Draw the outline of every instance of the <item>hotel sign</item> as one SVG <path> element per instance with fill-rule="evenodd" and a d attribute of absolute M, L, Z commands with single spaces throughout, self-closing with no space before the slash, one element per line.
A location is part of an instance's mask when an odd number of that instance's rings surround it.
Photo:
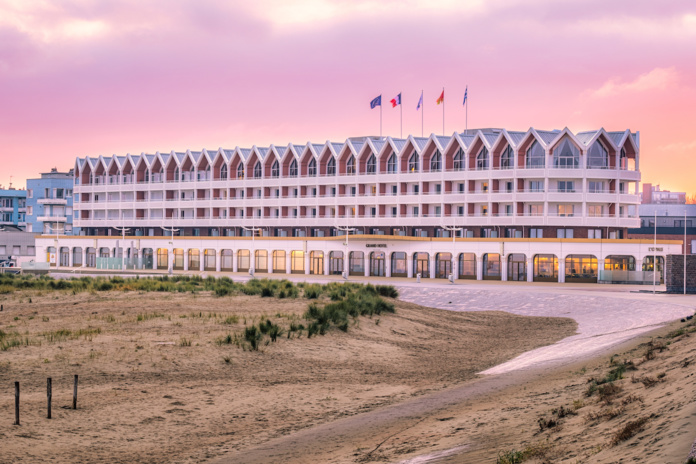
<path fill-rule="evenodd" d="M 655 252 L 655 251 L 660 252 L 664 251 L 663 250 L 663 247 L 649 247 L 648 251 Z"/>
<path fill-rule="evenodd" d="M 366 244 L 366 247 L 369 248 L 387 248 L 387 244 Z"/>

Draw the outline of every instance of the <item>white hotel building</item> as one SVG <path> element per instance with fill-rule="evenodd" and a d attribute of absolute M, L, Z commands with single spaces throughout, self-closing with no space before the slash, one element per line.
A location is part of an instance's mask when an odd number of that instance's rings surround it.
<path fill-rule="evenodd" d="M 652 263 L 653 243 L 626 239 L 627 228 L 639 227 L 639 133 L 596 131 L 589 132 L 543 131 L 530 128 L 526 133 L 489 128 L 446 136 L 395 138 L 351 138 L 342 143 L 312 144 L 177 152 L 76 159 L 74 199 L 75 223 L 85 236 L 59 239 L 57 245 L 44 236 L 46 252 L 59 250 L 58 266 L 99 266 L 100 261 L 123 257 L 137 267 L 199 271 L 247 271 L 277 273 L 340 274 L 345 270 L 354 275 L 443 277 L 510 280 L 597 281 L 598 271 L 639 271 Z M 661 253 L 665 254 L 678 244 L 663 242 Z M 121 238 L 123 227 L 128 228 L 125 244 Z M 343 236 L 348 228 L 352 234 L 347 241 Z"/>

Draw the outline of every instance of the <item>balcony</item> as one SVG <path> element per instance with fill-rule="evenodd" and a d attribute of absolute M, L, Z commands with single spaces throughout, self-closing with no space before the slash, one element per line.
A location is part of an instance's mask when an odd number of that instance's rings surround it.
<path fill-rule="evenodd" d="M 37 203 L 43 205 L 67 205 L 67 199 L 63 198 L 42 198 L 37 200 Z"/>
<path fill-rule="evenodd" d="M 36 219 L 40 222 L 52 222 L 56 223 L 58 222 L 63 223 L 67 222 L 67 217 L 65 216 L 40 216 Z"/>

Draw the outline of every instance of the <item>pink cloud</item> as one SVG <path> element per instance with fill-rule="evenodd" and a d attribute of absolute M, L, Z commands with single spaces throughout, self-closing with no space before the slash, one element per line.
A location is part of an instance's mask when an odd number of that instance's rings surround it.
<path fill-rule="evenodd" d="M 679 143 L 688 143 L 696 96 L 688 84 L 695 81 L 694 36 L 673 28 L 695 9 L 678 1 L 655 6 L 652 2 L 585 2 L 484 2 L 480 8 L 462 9 L 457 1 L 422 10 L 415 0 L 404 7 L 391 3 L 394 15 L 381 14 L 368 3 L 320 2 L 324 19 L 282 18 L 275 0 L 250 3 L 171 1 L 52 2 L 50 9 L 32 9 L 4 14 L 0 6 L 0 17 L 20 18 L 13 22 L 0 22 L 0 138 L 4 153 L 22 153 L 22 158 L 3 155 L 0 183 L 32 176 L 55 165 L 68 170 L 76 156 L 193 148 L 319 142 L 379 132 L 379 112 L 369 110 L 368 101 L 381 92 L 387 100 L 402 91 L 405 133 L 421 133 L 421 114 L 414 109 L 421 89 L 425 90 L 425 134 L 442 131 L 442 108 L 434 103 L 444 85 L 446 94 L 446 133 L 464 129 L 465 116 L 461 101 L 465 86 L 469 85 L 469 127 L 548 128 L 642 130 L 644 179 L 695 192 L 696 186 L 683 169 L 670 169 L 669 159 L 683 156 Z M 648 43 L 638 38 L 609 36 L 595 29 L 609 19 L 618 27 L 641 20 L 666 33 Z M 399 134 L 399 111 L 384 107 L 384 135 Z M 88 38 L 65 33 L 74 21 L 84 25 L 104 24 Z M 676 147 L 657 159 L 656 148 L 671 144 Z M 580 26 L 591 23 L 593 28 L 584 32 Z"/>

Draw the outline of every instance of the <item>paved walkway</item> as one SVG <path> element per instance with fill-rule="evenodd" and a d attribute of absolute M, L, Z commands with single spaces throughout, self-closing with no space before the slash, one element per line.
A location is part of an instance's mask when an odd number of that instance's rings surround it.
<path fill-rule="evenodd" d="M 523 354 L 514 359 L 483 372 L 483 374 L 496 374 L 522 369 L 571 361 L 623 342 L 637 335 L 654 329 L 674 320 L 693 314 L 696 307 L 696 295 L 672 295 L 637 292 L 634 287 L 595 285 L 583 287 L 499 285 L 475 284 L 471 285 L 429 286 L 399 286 L 400 299 L 426 306 L 455 311 L 503 311 L 526 316 L 553 316 L 570 317 L 578 322 L 578 333 L 547 347 L 539 348 Z"/>

